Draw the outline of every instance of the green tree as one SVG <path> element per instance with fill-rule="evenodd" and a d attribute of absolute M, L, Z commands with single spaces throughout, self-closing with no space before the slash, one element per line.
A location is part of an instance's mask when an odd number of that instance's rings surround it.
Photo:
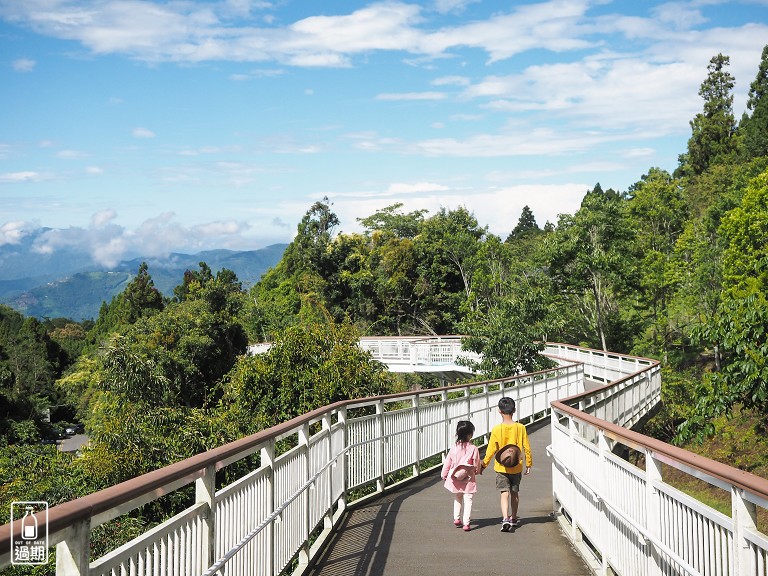
<path fill-rule="evenodd" d="M 633 232 L 626 219 L 622 202 L 619 196 L 612 190 L 604 192 L 599 185 L 585 195 L 580 208 L 573 216 L 565 214 L 561 215 L 556 230 L 547 238 L 547 248 L 549 256 L 549 271 L 556 289 L 574 299 L 576 305 L 595 333 L 588 341 L 594 343 L 594 336 L 603 350 L 621 350 L 627 346 L 622 329 L 619 305 L 619 297 L 632 286 L 633 280 L 630 264 L 634 256 L 632 240 Z"/>
<path fill-rule="evenodd" d="M 421 316 L 423 287 L 418 270 L 419 256 L 415 239 L 392 236 L 374 236 L 374 245 L 371 256 L 371 268 L 374 278 L 374 288 L 380 305 L 375 323 L 371 325 L 374 334 L 411 334 L 420 332 L 423 328 L 419 320 Z"/>
<path fill-rule="evenodd" d="M 519 239 L 539 234 L 541 230 L 536 222 L 534 214 L 527 205 L 522 208 L 521 215 L 516 226 L 507 237 L 506 241 L 509 242 L 516 239 Z"/>
<path fill-rule="evenodd" d="M 367 217 L 357 219 L 369 233 L 378 232 L 399 238 L 414 238 L 419 232 L 424 221 L 424 215 L 428 212 L 425 209 L 413 211 L 407 214 L 403 214 L 400 210 L 404 204 L 396 203 L 382 209 Z"/>
<path fill-rule="evenodd" d="M 332 261 L 329 257 L 334 228 L 339 224 L 338 216 L 332 212 L 328 199 L 324 198 L 322 202 L 315 202 L 306 213 L 298 225 L 296 236 L 286 249 L 281 260 L 276 267 L 268 271 L 250 291 L 251 298 L 247 305 L 247 326 L 250 333 L 256 340 L 273 340 L 281 331 L 305 318 L 317 318 L 318 308 L 316 304 L 321 303 L 320 309 L 328 309 L 326 281 L 332 274 Z"/>
<path fill-rule="evenodd" d="M 221 405 L 227 412 L 227 418 L 236 423 L 242 434 L 252 433 L 339 400 L 369 396 L 389 392 L 391 380 L 384 366 L 359 347 L 359 333 L 350 323 L 314 322 L 309 324 L 291 326 L 276 338 L 268 352 L 258 355 L 240 357 L 227 380 Z"/>
<path fill-rule="evenodd" d="M 768 156 L 768 44 L 763 48 L 761 60 L 756 78 L 751 84 L 748 96 L 747 109 L 750 113 L 746 111 L 743 115 L 739 127 L 739 131 L 743 139 L 743 143 L 747 158 L 752 158 Z"/>
<path fill-rule="evenodd" d="M 768 328 L 768 244 L 768 169 L 748 186 L 740 205 L 727 213 L 723 219 L 719 229 L 725 244 L 723 255 L 723 296 L 715 312 L 702 326 L 699 336 L 703 342 L 718 342 L 722 352 L 722 368 L 707 377 L 697 392 L 698 399 L 695 413 L 680 429 L 679 440 L 701 439 L 712 431 L 711 418 L 728 414 L 737 403 L 747 408 L 752 408 L 764 415 L 768 414 Z"/>
<path fill-rule="evenodd" d="M 640 181 L 630 187 L 628 193 L 630 198 L 627 204 L 629 223 L 636 232 L 635 237 L 637 241 L 639 289 L 638 308 L 645 317 L 646 333 L 638 338 L 651 346 L 637 353 L 663 354 L 665 361 L 673 342 L 680 337 L 680 330 L 674 324 L 670 308 L 671 301 L 676 290 L 675 277 L 671 272 L 675 246 L 684 229 L 688 214 L 682 187 L 668 172 L 653 167 Z"/>
<path fill-rule="evenodd" d="M 483 379 L 503 378 L 521 373 L 548 368 L 554 363 L 539 353 L 545 348 L 546 336 L 556 325 L 550 305 L 549 294 L 539 286 L 529 285 L 516 294 L 501 297 L 486 311 L 478 311 L 469 315 L 460 325 L 462 333 L 468 335 L 462 342 L 463 349 L 481 354 L 482 358 L 480 362 L 470 361 L 467 363 L 478 371 Z"/>
<path fill-rule="evenodd" d="M 453 210 L 442 209 L 426 221 L 415 243 L 418 256 L 419 286 L 422 305 L 420 320 L 427 331 L 434 334 L 454 333 L 463 305 L 473 309 L 478 305 L 477 295 L 474 289 L 474 275 L 480 265 L 479 252 L 488 227 L 481 227 L 474 216 L 464 206 Z"/>
<path fill-rule="evenodd" d="M 320 202 L 315 202 L 302 219 L 297 228 L 297 235 L 285 250 L 283 258 L 286 261 L 287 274 L 300 273 L 313 273 L 322 275 L 325 252 L 331 241 L 334 229 L 339 225 L 339 219 L 331 209 L 327 197 Z"/>
<path fill-rule="evenodd" d="M 696 115 L 690 123 L 692 130 L 692 135 L 688 142 L 687 155 L 681 157 L 681 167 L 685 173 L 696 175 L 702 174 L 710 165 L 726 157 L 735 150 L 736 144 L 734 137 L 736 124 L 732 109 L 733 101 L 732 90 L 734 86 L 734 78 L 726 69 L 730 62 L 730 58 L 719 53 L 710 60 L 707 77 L 700 87 L 699 94 L 704 100 L 703 112 Z"/>
<path fill-rule="evenodd" d="M 159 291 L 155 288 L 154 283 L 149 273 L 147 262 L 142 262 L 136 275 L 121 293 L 113 297 L 109 304 L 103 301 L 97 320 L 88 335 L 89 349 L 96 349 L 114 333 L 119 333 L 127 327 L 133 324 L 139 319 L 156 313 L 163 310 L 165 302 Z"/>

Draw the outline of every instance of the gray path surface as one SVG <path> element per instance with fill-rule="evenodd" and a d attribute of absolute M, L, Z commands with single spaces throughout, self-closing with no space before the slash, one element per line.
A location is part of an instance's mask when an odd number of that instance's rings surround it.
<path fill-rule="evenodd" d="M 563 535 L 552 515 L 551 461 L 544 450 L 550 441 L 550 429 L 548 425 L 530 433 L 534 462 L 533 471 L 522 479 L 519 515 L 523 524 L 511 533 L 500 533 L 499 497 L 495 487 L 493 470 L 488 468 L 481 477 L 473 508 L 472 532 L 455 528 L 452 523 L 452 495 L 443 487 L 438 472 L 431 473 L 387 495 L 350 510 L 340 525 L 340 529 L 309 574 L 313 576 L 366 576 L 412 574 L 419 576 L 513 574 L 564 576 L 587 576 L 592 574 Z"/>

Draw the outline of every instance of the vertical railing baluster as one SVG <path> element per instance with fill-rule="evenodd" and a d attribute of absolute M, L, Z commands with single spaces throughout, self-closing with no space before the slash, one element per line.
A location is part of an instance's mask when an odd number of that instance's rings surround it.
<path fill-rule="evenodd" d="M 598 455 L 597 459 L 598 469 L 597 477 L 599 484 L 597 494 L 606 495 L 608 488 L 608 483 L 611 481 L 608 477 L 608 462 L 607 455 L 611 453 L 611 448 L 603 430 L 598 430 Z M 599 549 L 601 553 L 602 563 L 602 574 L 609 575 L 611 569 L 609 564 L 610 542 L 610 534 L 612 530 L 607 516 L 609 511 L 603 506 L 601 502 L 597 503 L 602 513 L 599 517 L 599 523 L 598 532 L 600 540 Z"/>
<path fill-rule="evenodd" d="M 329 531 L 333 526 L 333 471 L 335 467 L 332 465 L 322 474 L 325 481 L 326 493 L 327 499 L 325 503 L 326 510 L 323 521 L 324 529 Z M 325 462 L 331 462 L 333 455 L 332 415 L 332 412 L 326 412 L 322 418 L 322 425 L 323 431 L 327 434 L 327 438 L 325 456 Z"/>
<path fill-rule="evenodd" d="M 348 500 L 348 467 L 349 453 L 345 451 L 337 465 L 341 467 L 341 495 L 337 504 L 339 511 L 346 509 Z M 349 444 L 349 437 L 347 419 L 348 415 L 346 406 L 342 406 L 337 413 L 337 421 L 342 430 L 342 447 L 346 448 Z"/>
<path fill-rule="evenodd" d="M 420 396 L 417 394 L 412 397 L 411 402 L 413 409 L 413 414 L 414 428 L 410 433 L 413 453 L 412 476 L 417 477 L 420 475 L 421 445 L 421 423 L 419 406 L 420 402 Z"/>
<path fill-rule="evenodd" d="M 744 498 L 742 489 L 732 486 L 731 490 L 732 516 L 733 526 L 732 551 L 731 555 L 733 564 L 731 575 L 736 576 L 746 576 L 751 573 L 751 547 L 746 534 L 748 530 L 756 530 L 756 505 Z"/>
<path fill-rule="evenodd" d="M 88 576 L 89 572 L 90 530 L 90 518 L 88 518 L 73 524 L 71 528 L 72 536 L 57 544 L 56 549 L 56 572 L 57 576 Z"/>
<path fill-rule="evenodd" d="M 310 506 L 309 490 L 307 489 L 301 493 L 301 500 L 302 520 L 301 524 L 303 543 L 299 551 L 298 562 L 300 567 L 308 566 L 309 562 L 309 546 L 310 548 L 309 536 L 311 531 L 310 518 L 311 517 Z M 303 485 L 310 480 L 311 469 L 309 449 L 309 427 L 306 423 L 298 428 L 298 442 L 300 450 L 299 461 L 303 460 L 304 468 L 304 474 L 300 484 Z"/>
<path fill-rule="evenodd" d="M 267 470 L 265 477 L 267 486 L 266 493 L 267 500 L 266 505 L 266 510 L 270 513 L 275 510 L 275 493 L 276 487 L 274 474 L 275 444 L 274 440 L 270 440 L 260 451 L 261 467 Z M 267 565 L 264 573 L 270 575 L 275 575 L 275 558 L 276 554 L 275 545 L 275 522 L 270 522 L 267 528 L 266 544 L 267 552 L 265 560 Z"/>
<path fill-rule="evenodd" d="M 203 476 L 195 481 L 195 485 L 196 503 L 205 502 L 208 507 L 207 511 L 203 514 L 203 520 L 201 534 L 202 550 L 202 563 L 205 567 L 211 565 L 215 560 L 216 524 L 215 481 L 216 472 L 214 464 L 206 468 Z"/>
<path fill-rule="evenodd" d="M 662 525 L 666 523 L 661 517 L 661 496 L 654 484 L 662 481 L 662 463 L 654 457 L 650 451 L 645 452 L 645 481 L 646 515 L 647 529 L 652 538 L 662 540 Z M 648 565 L 648 576 L 655 576 L 663 574 L 662 558 L 657 547 L 649 542 L 648 549 L 649 560 Z"/>
<path fill-rule="evenodd" d="M 376 416 L 377 434 L 378 438 L 376 455 L 377 455 L 377 467 L 376 471 L 377 479 L 377 492 L 383 492 L 385 485 L 385 452 L 384 405 L 383 399 L 376 402 Z"/>

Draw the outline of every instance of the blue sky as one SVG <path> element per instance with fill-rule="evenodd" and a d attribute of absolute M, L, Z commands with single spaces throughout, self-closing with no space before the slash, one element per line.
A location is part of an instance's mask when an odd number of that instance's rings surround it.
<path fill-rule="evenodd" d="M 168 1 L 114 0 L 0 0 L 0 244 L 14 244 L 38 227 L 54 228 L 39 240 L 39 250 L 53 251 L 66 244 L 87 247 L 98 261 L 109 266 L 127 255 L 161 256 L 172 251 L 194 252 L 212 248 L 254 249 L 291 239 L 300 219 L 313 202 L 328 196 L 345 232 L 359 231 L 356 219 L 399 201 L 406 210 L 466 207 L 492 232 L 505 237 L 528 204 L 540 225 L 576 210 L 585 192 L 597 184 L 623 191 L 654 166 L 673 171 L 690 135 L 690 120 L 703 109 L 698 90 L 714 54 L 728 54 L 736 81 L 734 111 L 740 118 L 768 36 L 768 0 L 655 2 L 649 1 L 564 0 L 517 2 L 459 0 L 360 2 L 277 0 Z"/>

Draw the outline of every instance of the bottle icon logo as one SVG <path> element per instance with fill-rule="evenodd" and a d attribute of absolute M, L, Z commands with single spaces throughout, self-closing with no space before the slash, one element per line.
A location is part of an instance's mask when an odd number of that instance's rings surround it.
<path fill-rule="evenodd" d="M 33 511 L 33 506 L 26 506 L 25 516 L 22 519 L 22 539 L 27 540 L 36 540 L 38 532 L 37 519 L 32 515 Z"/>

